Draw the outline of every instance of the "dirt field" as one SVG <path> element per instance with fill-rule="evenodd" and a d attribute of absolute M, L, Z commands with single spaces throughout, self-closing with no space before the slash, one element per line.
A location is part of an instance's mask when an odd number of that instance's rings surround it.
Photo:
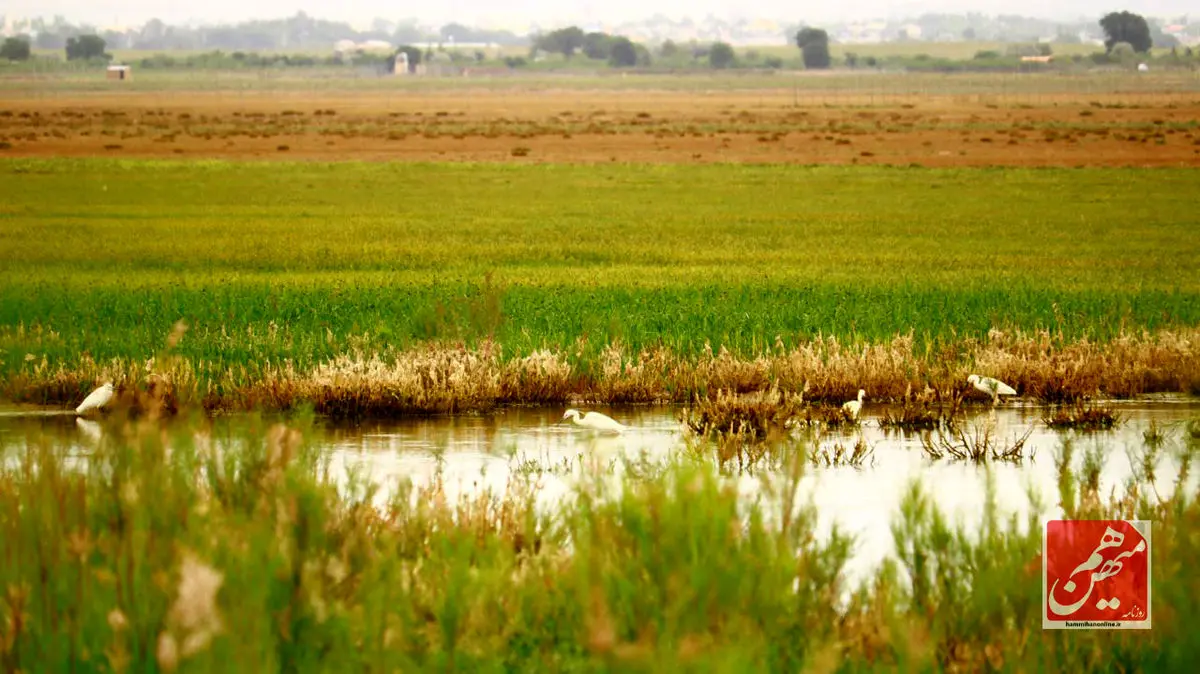
<path fill-rule="evenodd" d="M 999 96 L 932 95 L 920 97 L 879 97 L 868 94 L 800 95 L 789 89 L 746 91 L 525 91 L 510 87 L 462 91 L 298 93 L 294 92 L 178 93 L 125 91 L 48 96 L 18 94 L 0 104 L 0 156 L 39 157 L 64 156 L 352 160 L 450 160 L 519 162 L 752 162 L 921 164 L 928 166 L 1200 166 L 1200 96 L 1182 92 L 1131 96 L 1111 93 L 1044 94 L 1014 102 Z"/>

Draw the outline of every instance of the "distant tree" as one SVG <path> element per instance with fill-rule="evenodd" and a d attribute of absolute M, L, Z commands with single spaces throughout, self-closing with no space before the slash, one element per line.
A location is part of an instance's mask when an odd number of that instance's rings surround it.
<path fill-rule="evenodd" d="M 844 57 L 845 65 L 852 69 L 858 66 L 858 55 L 853 52 L 847 52 Z"/>
<path fill-rule="evenodd" d="M 876 57 L 872 56 L 868 56 L 865 60 L 865 64 L 867 67 L 874 68 L 878 66 L 878 61 Z"/>
<path fill-rule="evenodd" d="M 972 41 L 976 39 L 976 33 L 974 29 L 969 27 L 962 31 L 962 38 L 968 41 Z"/>
<path fill-rule="evenodd" d="M 462 24 L 452 22 L 441 27 L 439 31 L 439 36 L 442 42 L 468 42 L 472 41 L 472 30 L 466 26 Z"/>
<path fill-rule="evenodd" d="M 1100 19 L 1099 23 L 1106 36 L 1105 42 L 1106 50 L 1111 52 L 1116 44 L 1123 42 L 1128 43 L 1138 53 L 1145 53 L 1152 47 L 1152 40 L 1149 27 L 1143 16 L 1126 11 L 1109 13 Z"/>
<path fill-rule="evenodd" d="M 612 39 L 609 57 L 609 64 L 616 67 L 631 67 L 637 65 L 638 61 L 638 54 L 634 44 L 627 37 L 619 36 Z"/>
<path fill-rule="evenodd" d="M 6 38 L 0 48 L 0 59 L 6 59 L 12 61 L 24 61 L 29 59 L 31 54 L 31 47 L 28 38 L 22 37 L 12 37 Z"/>
<path fill-rule="evenodd" d="M 66 55 L 68 60 L 87 60 L 105 58 L 111 58 L 105 53 L 106 43 L 101 37 L 93 34 L 68 38 L 65 47 Z"/>
<path fill-rule="evenodd" d="M 732 46 L 724 42 L 714 42 L 708 51 L 708 56 L 710 67 L 717 69 L 724 69 L 733 65 L 736 59 L 736 56 Z"/>
<path fill-rule="evenodd" d="M 534 46 L 546 52 L 559 53 L 569 59 L 585 44 L 585 33 L 576 25 L 556 30 L 541 36 L 536 40 Z"/>
<path fill-rule="evenodd" d="M 423 30 L 416 25 L 415 21 L 410 20 L 398 23 L 392 36 L 393 41 L 404 43 L 411 42 L 419 42 L 427 39 L 431 37 Z"/>
<path fill-rule="evenodd" d="M 825 30 L 807 27 L 799 30 L 795 38 L 797 45 L 800 49 L 806 69 L 826 69 L 830 67 L 831 61 L 828 43 L 828 35 Z"/>
<path fill-rule="evenodd" d="M 606 60 L 611 57 L 616 38 L 605 33 L 601 32 L 593 32 L 585 34 L 582 47 L 583 52 L 589 59 Z"/>
<path fill-rule="evenodd" d="M 668 39 L 662 43 L 659 49 L 659 53 L 665 58 L 670 58 L 676 55 L 679 50 L 678 45 L 672 40 Z"/>

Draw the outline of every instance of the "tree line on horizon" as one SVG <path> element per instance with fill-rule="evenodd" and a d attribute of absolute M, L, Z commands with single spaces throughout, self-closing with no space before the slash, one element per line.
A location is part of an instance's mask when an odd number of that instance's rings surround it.
<path fill-rule="evenodd" d="M 704 62 L 714 70 L 738 66 L 738 55 L 730 44 L 723 42 L 679 44 L 666 39 L 652 55 L 649 48 L 626 37 L 597 31 L 586 32 L 577 26 L 568 26 L 532 36 L 530 45 L 531 59 L 541 53 L 561 55 L 568 62 L 578 55 L 616 67 L 628 68 L 652 65 L 656 59 L 675 63 L 690 56 L 692 64 Z M 1145 54 L 1155 44 L 1149 23 L 1140 15 L 1126 11 L 1106 13 L 1098 22 L 1104 33 L 1106 54 Z M 830 36 L 825 29 L 804 25 L 795 34 L 793 39 L 806 69 L 829 69 L 833 64 L 830 49 Z M 107 39 L 95 33 L 67 36 L 62 45 L 67 61 L 110 61 Z M 442 27 L 439 37 L 442 42 L 467 43 L 517 37 L 505 31 L 477 31 L 453 22 Z M 349 25 L 311 18 L 302 13 L 288 20 L 335 40 L 348 39 L 340 29 L 351 30 Z M 0 60 L 21 61 L 29 59 L 35 42 L 21 36 L 6 38 L 0 46 Z M 422 49 L 409 44 L 400 44 L 386 59 L 387 67 L 392 69 L 399 53 L 407 54 L 410 68 L 433 56 L 431 48 Z M 318 60 L 310 57 L 305 63 L 292 63 L 288 56 L 252 57 L 238 50 L 230 58 L 251 65 L 273 65 L 283 58 L 283 65 L 315 65 Z M 142 32 L 152 44 L 162 44 L 173 28 L 154 20 L 144 26 Z M 784 62 L 778 57 L 765 57 L 755 64 L 768 68 L 781 68 Z M 527 64 L 525 58 L 509 56 L 504 61 L 510 67 L 519 67 Z M 852 68 L 860 65 L 858 56 L 845 54 L 845 65 Z M 998 59 L 1003 55 L 981 51 L 975 59 Z M 1049 55 L 1049 45 L 1038 44 L 1038 54 Z M 483 62 L 486 55 L 476 51 L 474 61 Z M 867 58 L 860 64 L 874 68 L 873 59 Z M 340 55 L 326 60 L 342 63 Z M 1008 56 L 1026 55 L 1015 49 Z M 153 59 L 143 59 L 148 66 L 154 67 Z M 379 25 L 382 35 L 388 26 Z M 248 22 L 253 25 L 273 22 Z"/>

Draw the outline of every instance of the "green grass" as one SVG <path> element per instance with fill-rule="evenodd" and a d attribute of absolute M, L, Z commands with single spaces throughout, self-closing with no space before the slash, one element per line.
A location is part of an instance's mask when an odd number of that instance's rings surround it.
<path fill-rule="evenodd" d="M 582 336 L 596 349 L 615 338 L 634 348 L 659 344 L 690 354 L 709 344 L 745 353 L 822 334 L 879 341 L 912 331 L 921 342 L 984 336 L 990 328 L 1061 329 L 1066 338 L 1107 339 L 1121 330 L 1200 324 L 1200 246 L 1190 205 L 1200 180 L 1191 170 L 950 170 L 723 165 L 697 166 L 158 162 L 103 160 L 11 160 L 0 163 L 5 195 L 0 210 L 0 365 L 11 374 L 31 356 L 57 362 L 80 356 L 148 358 L 180 318 L 191 328 L 178 353 L 218 367 L 289 358 L 300 366 L 348 349 L 354 338 L 378 349 L 402 348 L 419 339 L 496 337 L 510 356 L 544 346 L 569 346 Z"/>
<path fill-rule="evenodd" d="M 253 417 L 221 424 L 101 421 L 101 438 L 81 458 L 73 430 L 61 435 L 52 421 L 9 437 L 0 448 L 0 616 L 0 660 L 12 671 L 262 672 L 385 671 L 989 671 L 1185 671 L 1199 654 L 1196 560 L 1200 514 L 1194 489 L 1182 478 L 1169 500 L 1156 503 L 1147 473 L 1134 477 L 1140 497 L 1109 499 L 1099 487 L 1100 459 L 1090 454 L 1078 471 L 1060 470 L 1060 497 L 1066 520 L 1137 516 L 1152 521 L 1152 631 L 1041 630 L 1039 503 L 1027 519 L 997 511 L 993 484 L 980 522 L 953 524 L 922 486 L 912 485 L 893 521 L 895 551 L 861 588 L 849 584 L 846 572 L 854 541 L 841 532 L 822 536 L 813 506 L 794 500 L 805 453 L 789 451 L 778 475 L 757 477 L 761 499 L 741 499 L 736 485 L 697 450 L 617 477 L 586 471 L 567 502 L 539 512 L 532 506 L 542 468 L 516 471 L 506 496 L 485 494 L 457 501 L 438 488 L 416 492 L 404 481 L 392 496 L 377 493 L 360 474 L 329 473 L 319 447 L 306 441 L 307 420 L 273 427 Z M 1073 465 L 1069 442 L 1060 455 L 1064 467 Z"/>

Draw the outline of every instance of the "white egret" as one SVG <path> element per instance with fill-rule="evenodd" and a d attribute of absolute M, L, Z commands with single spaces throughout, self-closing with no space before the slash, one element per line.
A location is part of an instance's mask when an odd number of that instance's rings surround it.
<path fill-rule="evenodd" d="M 114 390 L 111 382 L 107 382 L 92 392 L 91 392 L 75 410 L 76 413 L 82 415 L 92 410 L 101 408 L 109 403 L 113 397 Z"/>
<path fill-rule="evenodd" d="M 865 394 L 865 390 L 860 389 L 857 396 L 857 400 L 845 402 L 842 407 L 843 411 L 847 413 L 857 422 Z"/>
<path fill-rule="evenodd" d="M 1013 388 L 998 380 L 990 377 L 982 377 L 976 374 L 971 374 L 967 380 L 968 384 L 973 385 L 975 389 L 992 397 L 994 405 L 1001 395 L 1015 395 L 1018 393 Z"/>
<path fill-rule="evenodd" d="M 571 419 L 575 425 L 598 431 L 622 434 L 626 429 L 626 427 L 613 419 L 601 413 L 592 411 L 581 416 L 579 411 L 575 409 L 568 409 L 563 416 L 563 420 Z"/>

